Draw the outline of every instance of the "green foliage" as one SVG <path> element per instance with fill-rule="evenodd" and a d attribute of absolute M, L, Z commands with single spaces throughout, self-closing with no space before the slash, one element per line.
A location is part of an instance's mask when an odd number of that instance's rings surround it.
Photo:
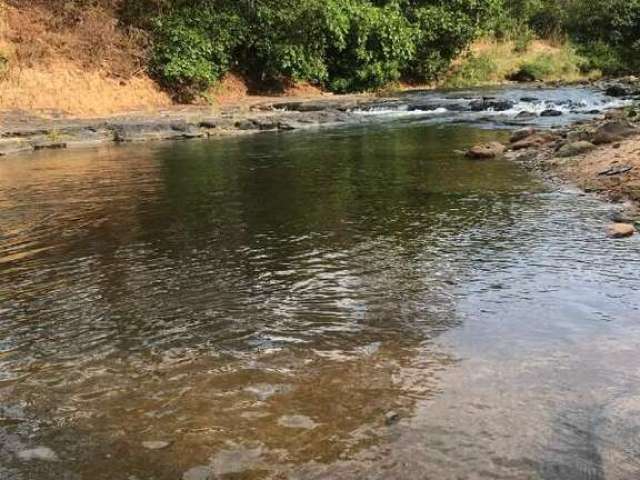
<path fill-rule="evenodd" d="M 243 26 L 239 17 L 231 13 L 199 8 L 183 7 L 168 15 L 160 17 L 155 22 L 156 39 L 152 69 L 165 84 L 170 85 L 183 100 L 190 100 L 198 93 L 222 77 L 228 70 L 232 61 L 232 53 L 242 35 Z"/>
<path fill-rule="evenodd" d="M 333 45 L 327 60 L 329 75 L 328 87 L 332 90 L 338 92 L 369 90 L 382 87 L 389 82 L 397 81 L 400 77 L 403 69 L 415 54 L 414 30 L 397 5 L 390 5 L 382 8 L 355 1 L 343 1 L 341 17 L 348 21 L 340 41 Z"/>
<path fill-rule="evenodd" d="M 488 24 L 500 7 L 502 0 L 187 0 L 123 0 L 122 15 L 129 22 L 144 27 L 149 21 L 143 12 L 148 11 L 154 18 L 153 72 L 168 86 L 185 98 L 194 95 L 215 82 L 232 66 L 261 83 L 290 79 L 314 83 L 338 92 L 356 91 L 377 89 L 404 76 L 419 80 L 429 80 L 446 70 L 450 64 Z"/>
<path fill-rule="evenodd" d="M 523 63 L 520 67 L 518 75 L 533 80 L 543 80 L 554 72 L 554 60 L 552 56 L 545 54 L 541 54 L 531 61 Z"/>
<path fill-rule="evenodd" d="M 153 31 L 152 71 L 168 87 L 186 99 L 195 96 L 217 81 L 231 68 L 241 71 L 259 84 L 282 83 L 289 80 L 310 82 L 337 92 L 379 89 L 402 78 L 418 81 L 428 81 L 439 78 L 479 35 L 490 34 L 513 41 L 515 53 L 525 55 L 535 37 L 556 40 L 562 45 L 568 37 L 591 62 L 586 67 L 597 68 L 606 73 L 619 73 L 640 68 L 640 0 L 611 0 L 598 2 L 593 0 L 120 0 L 122 21 Z M 494 75 L 490 59 L 481 55 L 467 59 L 450 83 L 461 83 Z M 523 72 L 537 78 L 546 78 L 570 66 L 549 65 L 549 59 L 542 58 L 522 65 Z"/>
<path fill-rule="evenodd" d="M 633 71 L 637 71 L 640 67 L 640 0 L 610 0 L 606 2 L 588 2 L 584 0 L 575 3 L 571 8 L 567 28 L 571 35 L 581 46 L 581 51 L 590 58 L 592 65 L 597 67 L 607 74 L 617 74 Z"/>
<path fill-rule="evenodd" d="M 413 12 L 417 29 L 416 36 L 416 53 L 410 66 L 412 76 L 421 80 L 429 80 L 437 77 L 443 72 L 447 70 L 452 60 L 460 54 L 475 37 L 478 29 L 474 22 L 468 15 L 461 11 L 456 11 L 442 5 L 435 5 L 418 8 Z"/>
<path fill-rule="evenodd" d="M 579 52 L 586 57 L 587 61 L 582 69 L 586 71 L 596 70 L 609 75 L 617 75 L 626 73 L 632 70 L 629 65 L 623 59 L 623 54 L 620 50 L 609 44 L 602 41 L 596 41 L 580 45 Z"/>

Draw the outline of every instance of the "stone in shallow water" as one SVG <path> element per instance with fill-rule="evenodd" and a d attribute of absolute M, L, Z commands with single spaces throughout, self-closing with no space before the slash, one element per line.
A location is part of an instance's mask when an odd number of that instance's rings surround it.
<path fill-rule="evenodd" d="M 238 474 L 258 468 L 262 463 L 262 455 L 263 451 L 261 447 L 253 448 L 240 447 L 219 451 L 211 460 L 210 468 L 214 475 L 219 476 L 233 474 Z"/>
<path fill-rule="evenodd" d="M 390 411 L 385 414 L 385 423 L 388 425 L 392 425 L 396 423 L 400 420 L 400 414 L 394 411 Z"/>
<path fill-rule="evenodd" d="M 245 388 L 245 392 L 252 394 L 256 397 L 261 401 L 265 401 L 273 396 L 288 393 L 292 389 L 290 385 L 280 385 L 268 384 L 256 384 Z"/>
<path fill-rule="evenodd" d="M 615 224 L 609 225 L 608 230 L 608 236 L 611 238 L 625 238 L 630 237 L 634 235 L 636 231 L 634 225 L 621 223 L 617 223 Z"/>
<path fill-rule="evenodd" d="M 466 152 L 466 157 L 474 159 L 490 159 L 495 158 L 505 153 L 506 147 L 498 142 L 490 142 L 488 143 L 474 146 Z"/>
<path fill-rule="evenodd" d="M 33 460 L 54 462 L 59 460 L 59 458 L 55 452 L 51 448 L 41 446 L 33 449 L 24 450 L 17 453 L 18 458 L 25 461 L 35 461 Z"/>
<path fill-rule="evenodd" d="M 213 477 L 213 473 L 210 467 L 204 466 L 197 466 L 190 469 L 182 475 L 182 480 L 211 480 Z"/>
<path fill-rule="evenodd" d="M 278 419 L 278 424 L 287 428 L 298 429 L 303 429 L 310 430 L 314 429 L 319 425 L 310 418 L 306 416 L 300 415 L 292 415 L 290 416 L 283 416 Z"/>
<path fill-rule="evenodd" d="M 170 446 L 171 444 L 170 442 L 164 441 L 148 441 L 142 443 L 143 447 L 150 450 L 159 450 L 164 449 Z"/>

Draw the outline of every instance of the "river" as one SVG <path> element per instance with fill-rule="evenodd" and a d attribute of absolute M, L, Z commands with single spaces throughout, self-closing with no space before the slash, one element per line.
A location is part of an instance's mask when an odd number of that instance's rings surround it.
<path fill-rule="evenodd" d="M 203 141 L 148 144 L 83 151 L 46 152 L 0 160 L 0 478 L 7 480 L 403 479 L 631 480 L 640 477 L 640 239 L 612 241 L 603 234 L 607 215 L 618 208 L 568 187 L 556 186 L 506 160 L 476 162 L 453 153 L 479 142 L 507 138 L 523 106 L 501 112 L 464 113 L 455 109 L 415 110 L 399 107 L 361 113 L 368 121 L 348 127 Z M 537 90 L 530 111 L 567 107 L 563 116 L 525 119 L 546 126 L 576 120 L 607 100 L 586 89 Z M 519 100 L 523 91 L 499 92 Z"/>

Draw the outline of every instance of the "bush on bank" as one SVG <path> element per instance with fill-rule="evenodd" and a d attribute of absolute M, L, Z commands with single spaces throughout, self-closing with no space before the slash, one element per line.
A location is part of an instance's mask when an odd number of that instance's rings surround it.
<path fill-rule="evenodd" d="M 558 43 L 572 42 L 580 54 L 588 59 L 584 67 L 590 69 L 596 68 L 609 75 L 640 69 L 640 0 L 421 0 L 120 0 L 120 10 L 123 21 L 135 24 L 152 33 L 151 70 L 164 85 L 184 99 L 191 98 L 217 81 L 232 68 L 263 85 L 288 80 L 309 82 L 335 92 L 348 92 L 375 89 L 402 78 L 423 83 L 438 79 L 478 36 L 488 34 L 513 41 L 516 51 L 525 52 L 535 38 L 549 39 Z"/>

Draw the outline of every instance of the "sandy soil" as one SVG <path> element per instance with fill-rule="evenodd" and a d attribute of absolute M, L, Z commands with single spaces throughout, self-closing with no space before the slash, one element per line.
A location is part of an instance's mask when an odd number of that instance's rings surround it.
<path fill-rule="evenodd" d="M 559 166 L 559 172 L 565 178 L 573 181 L 583 189 L 587 191 L 604 193 L 610 199 L 615 201 L 632 200 L 640 205 L 640 134 L 615 144 L 602 146 L 593 151 L 579 156 Z"/>

